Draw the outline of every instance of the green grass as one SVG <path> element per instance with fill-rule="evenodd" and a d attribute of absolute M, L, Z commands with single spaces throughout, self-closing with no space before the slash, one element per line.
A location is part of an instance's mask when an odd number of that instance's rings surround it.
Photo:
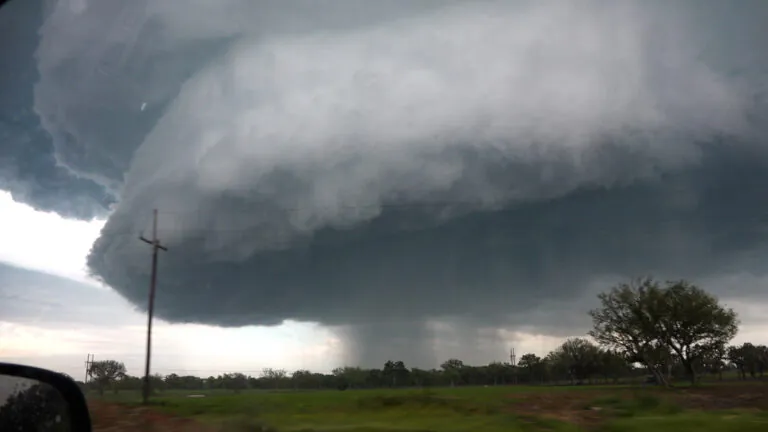
<path fill-rule="evenodd" d="M 693 432 L 759 431 L 768 430 L 768 416 L 767 412 L 731 411 L 714 411 L 710 412 L 692 411 L 685 411 L 680 406 L 657 394 L 651 394 L 647 392 L 637 392 L 630 397 L 606 396 L 591 401 L 586 409 L 593 407 L 600 407 L 606 421 L 594 428 L 601 432 L 645 432 L 649 431 L 658 432 L 688 431 Z"/>
<path fill-rule="evenodd" d="M 649 431 L 658 432 L 755 432 L 768 430 L 768 417 L 760 413 L 724 411 L 725 412 L 684 412 L 673 415 L 661 415 L 655 416 L 647 415 L 616 420 L 607 423 L 599 428 L 599 432 L 645 432 Z"/>
<path fill-rule="evenodd" d="M 222 426 L 222 430 L 232 431 L 327 432 L 451 432 L 540 431 L 563 432 L 590 429 L 604 432 L 625 431 L 739 431 L 768 430 L 768 416 L 761 412 L 699 412 L 685 411 L 666 396 L 670 393 L 654 388 L 602 386 L 555 387 L 499 386 L 495 387 L 464 387 L 423 390 L 287 391 L 283 392 L 247 391 L 238 394 L 222 391 L 195 392 L 179 391 L 167 392 L 153 398 L 153 406 L 161 411 Z M 516 403 L 525 408 L 526 396 L 546 398 L 548 394 L 567 402 L 571 397 L 579 403 L 573 410 L 589 410 L 596 421 L 576 425 L 563 418 L 547 415 L 548 411 L 532 412 L 516 409 Z M 138 393 L 105 394 L 107 399 L 133 404 L 138 402 Z M 206 398 L 186 398 L 191 393 L 206 393 Z"/>

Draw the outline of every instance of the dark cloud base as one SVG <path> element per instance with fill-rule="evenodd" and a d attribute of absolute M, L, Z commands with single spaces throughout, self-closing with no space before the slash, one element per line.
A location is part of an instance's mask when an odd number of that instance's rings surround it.
<path fill-rule="evenodd" d="M 352 230 L 320 230 L 306 246 L 257 254 L 242 262 L 214 262 L 199 254 L 204 239 L 192 236 L 161 257 L 157 314 L 171 321 L 190 321 L 226 326 L 273 325 L 289 319 L 319 322 L 332 325 L 459 316 L 482 322 L 525 320 L 525 312 L 550 299 L 576 299 L 591 280 L 600 275 L 637 275 L 652 273 L 684 277 L 697 277 L 738 271 L 761 272 L 768 214 L 768 169 L 768 156 L 763 148 L 724 144 L 704 148 L 700 165 L 625 186 L 577 191 L 560 198 L 512 206 L 499 211 L 477 212 L 418 230 L 401 231 L 402 222 L 424 216 L 425 208 L 404 206 L 386 209 L 376 220 Z M 112 287 L 136 304 L 145 303 L 146 276 L 107 265 L 120 237 L 106 235 L 96 242 L 88 265 Z"/>

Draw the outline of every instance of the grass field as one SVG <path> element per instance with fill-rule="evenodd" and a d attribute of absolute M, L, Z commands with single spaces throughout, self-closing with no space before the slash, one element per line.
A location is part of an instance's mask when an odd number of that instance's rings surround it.
<path fill-rule="evenodd" d="M 212 391 L 204 398 L 187 398 L 187 392 L 168 392 L 155 398 L 151 409 L 139 408 L 138 394 L 130 393 L 109 397 L 112 401 L 93 401 L 95 430 L 103 430 L 123 414 L 142 421 L 141 430 L 230 431 L 376 432 L 569 431 L 597 430 L 602 431 L 768 431 L 768 386 L 762 383 L 732 384 L 710 385 L 694 388 L 667 390 L 649 387 L 584 386 L 580 387 L 532 387 L 514 386 L 445 388 L 426 390 L 382 390 L 282 392 L 247 391 L 239 394 Z"/>

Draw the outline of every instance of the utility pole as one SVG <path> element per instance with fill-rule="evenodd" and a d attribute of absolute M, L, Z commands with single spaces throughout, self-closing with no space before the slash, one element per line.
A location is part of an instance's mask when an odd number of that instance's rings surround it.
<path fill-rule="evenodd" d="M 88 383 L 88 381 L 90 374 L 90 369 L 92 362 L 93 364 L 93 359 L 94 355 L 92 354 L 87 354 L 87 358 L 85 364 L 85 374 L 84 383 Z"/>
<path fill-rule="evenodd" d="M 161 244 L 157 236 L 157 229 L 158 211 L 154 208 L 153 215 L 152 240 L 147 239 L 142 235 L 138 236 L 140 240 L 152 246 L 152 253 L 151 276 L 149 292 L 148 313 L 147 336 L 145 368 L 144 382 L 142 395 L 143 404 L 147 404 L 149 399 L 150 391 L 150 370 L 151 348 L 152 322 L 153 316 L 156 285 L 158 250 L 162 250 L 167 251 L 168 249 Z"/>

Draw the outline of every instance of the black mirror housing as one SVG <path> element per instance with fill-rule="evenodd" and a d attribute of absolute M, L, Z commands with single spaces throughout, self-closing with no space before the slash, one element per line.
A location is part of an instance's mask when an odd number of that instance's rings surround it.
<path fill-rule="evenodd" d="M 6 385 L 0 385 L 0 426 L 4 422 L 14 425 L 19 432 L 25 432 L 29 430 L 42 430 L 84 432 L 90 432 L 92 429 L 90 416 L 85 398 L 76 382 L 63 374 L 40 368 L 16 364 L 0 363 L 0 380 Z M 62 415 L 56 415 L 55 424 L 48 426 L 42 422 L 54 423 L 41 413 L 46 412 L 41 408 L 57 410 Z M 25 383 L 21 386 L 9 387 L 8 383 Z M 55 400 L 59 406 L 51 407 L 51 400 Z"/>

